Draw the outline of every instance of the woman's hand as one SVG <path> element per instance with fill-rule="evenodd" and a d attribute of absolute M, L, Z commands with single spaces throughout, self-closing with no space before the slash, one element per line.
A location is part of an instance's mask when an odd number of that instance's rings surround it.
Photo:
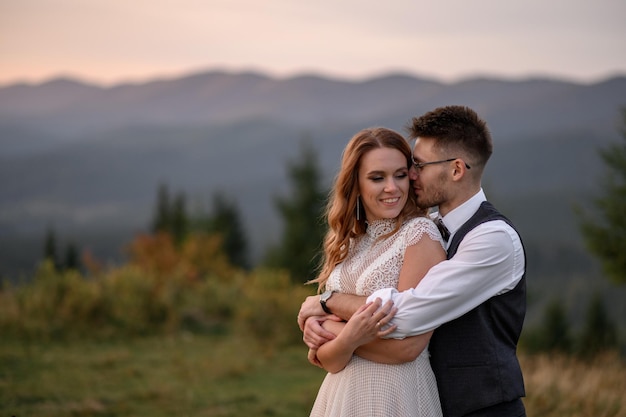
<path fill-rule="evenodd" d="M 381 338 L 387 336 L 395 330 L 395 325 L 388 325 L 398 310 L 393 305 L 392 301 L 389 301 L 380 307 L 382 301 L 377 298 L 374 302 L 363 305 L 357 311 L 349 320 L 339 336 L 347 343 L 355 348 L 368 343 L 377 338 Z"/>
<path fill-rule="evenodd" d="M 347 323 L 343 324 L 336 338 L 329 342 L 324 344 L 318 349 L 314 359 L 310 351 L 309 359 L 320 363 L 328 372 L 335 373 L 341 371 L 351 359 L 354 352 L 360 345 L 368 343 L 377 338 L 386 336 L 395 330 L 395 325 L 388 325 L 397 310 L 390 301 L 381 307 L 382 300 L 378 298 L 373 302 L 359 307 Z M 336 328 L 331 321 L 325 321 L 322 326 Z"/>

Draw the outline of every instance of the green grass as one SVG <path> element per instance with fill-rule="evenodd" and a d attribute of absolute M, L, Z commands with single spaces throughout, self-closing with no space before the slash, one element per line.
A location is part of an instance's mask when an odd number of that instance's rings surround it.
<path fill-rule="evenodd" d="M 91 341 L 28 343 L 14 340 L 4 341 L 0 347 L 0 415 L 5 416 L 172 416 L 307 416 L 325 372 L 307 364 L 305 345 L 292 347 L 269 355 L 260 355 L 257 347 L 251 342 L 188 334 L 174 336 L 158 337 L 101 342 Z"/>
<path fill-rule="evenodd" d="M 299 345 L 268 351 L 269 347 L 234 335 L 221 336 L 179 333 L 172 336 L 153 336 L 124 339 L 119 337 L 105 341 L 88 340 L 27 342 L 16 339 L 4 338 L 0 344 L 0 417 L 9 416 L 23 417 L 34 416 L 58 417 L 77 416 L 183 416 L 281 416 L 290 417 L 307 416 L 325 373 L 307 362 L 305 345 Z M 623 398 L 626 387 L 626 362 L 615 352 L 586 362 L 571 356 L 539 354 L 535 355 L 520 354 L 528 395 L 524 400 L 529 416 L 558 417 L 626 417 L 626 403 Z"/>
<path fill-rule="evenodd" d="M 138 239 L 134 248 L 141 254 L 136 263 L 84 277 L 73 271 L 57 272 L 49 261 L 43 263 L 30 283 L 19 286 L 0 284 L 0 417 L 57 416 L 199 416 L 307 416 L 325 373 L 307 362 L 306 349 L 294 320 L 303 299 L 314 292 L 314 287 L 294 284 L 286 271 L 266 269 L 236 271 L 207 254 L 216 254 L 214 241 L 196 237 L 180 254 L 172 244 L 163 247 L 158 237 Z M 572 356 L 520 355 L 528 397 L 524 400 L 529 416 L 556 417 L 626 417 L 626 362 L 618 352 L 584 361 Z"/>

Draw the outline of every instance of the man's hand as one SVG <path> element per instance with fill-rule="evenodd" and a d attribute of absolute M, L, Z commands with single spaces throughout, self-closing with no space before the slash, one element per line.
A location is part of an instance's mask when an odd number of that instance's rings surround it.
<path fill-rule="evenodd" d="M 321 316 L 309 316 L 305 322 L 303 333 L 303 340 L 308 347 L 313 350 L 317 350 L 320 346 L 336 337 L 335 334 L 323 328 L 322 323 L 327 320 L 331 320 L 340 322 L 342 319 L 333 315 L 325 315 Z"/>
<path fill-rule="evenodd" d="M 367 297 L 348 294 L 344 294 L 340 292 L 336 292 L 326 303 L 334 315 L 347 322 L 353 314 L 360 307 L 366 303 Z M 322 308 L 320 302 L 320 295 L 307 297 L 301 306 L 298 316 L 298 324 L 301 330 L 304 331 L 304 325 L 308 317 L 315 316 L 323 316 L 326 314 Z"/>
<path fill-rule="evenodd" d="M 298 316 L 298 323 L 300 330 L 304 332 L 305 323 L 308 318 L 312 316 L 325 316 L 326 314 L 323 310 L 320 303 L 320 295 L 316 295 L 314 296 L 308 296 L 302 304 Z"/>
<path fill-rule="evenodd" d="M 322 364 L 321 363 L 317 357 L 317 350 L 313 349 L 309 349 L 307 358 L 308 360 L 311 364 L 321 368 L 323 368 Z"/>

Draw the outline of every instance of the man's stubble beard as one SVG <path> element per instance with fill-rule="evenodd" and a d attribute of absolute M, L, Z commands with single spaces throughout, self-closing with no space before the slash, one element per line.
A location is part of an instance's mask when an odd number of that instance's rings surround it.
<path fill-rule="evenodd" d="M 422 192 L 417 195 L 417 206 L 422 209 L 428 209 L 440 205 L 447 200 L 445 189 L 445 178 L 442 174 L 436 180 L 434 184 L 428 188 L 422 188 Z"/>

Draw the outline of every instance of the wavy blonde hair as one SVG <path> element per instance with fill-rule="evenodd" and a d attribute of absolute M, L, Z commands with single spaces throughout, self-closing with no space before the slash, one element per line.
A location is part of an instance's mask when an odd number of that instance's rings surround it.
<path fill-rule="evenodd" d="M 351 138 L 343 152 L 340 170 L 335 179 L 334 185 L 331 191 L 325 213 L 329 227 L 324 240 L 323 253 L 319 275 L 308 283 L 318 283 L 318 293 L 323 289 L 331 272 L 347 255 L 351 239 L 365 233 L 367 227 L 364 209 L 361 204 L 358 221 L 356 214 L 359 191 L 358 180 L 358 173 L 363 156 L 372 150 L 382 148 L 398 149 L 405 157 L 407 169 L 412 167 L 412 151 L 406 140 L 398 133 L 390 129 L 379 127 L 374 127 L 361 130 Z M 395 233 L 406 219 L 423 215 L 427 212 L 417 207 L 415 193 L 410 188 L 406 203 L 398 217 L 396 227 L 389 235 Z"/>

